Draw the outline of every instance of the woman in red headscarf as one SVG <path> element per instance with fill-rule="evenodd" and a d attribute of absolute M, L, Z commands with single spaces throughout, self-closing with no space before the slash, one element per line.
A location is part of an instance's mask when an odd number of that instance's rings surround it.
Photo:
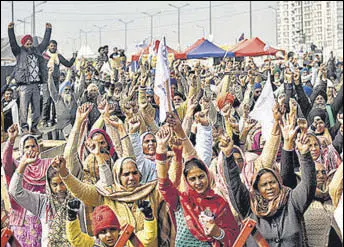
<path fill-rule="evenodd" d="M 227 202 L 210 188 L 211 180 L 207 167 L 199 158 L 192 158 L 185 162 L 185 167 L 183 172 L 186 186 L 186 192 L 179 191 L 172 183 L 168 176 L 167 160 L 167 144 L 172 134 L 170 129 L 166 126 L 161 128 L 157 134 L 157 138 L 158 144 L 156 158 L 159 181 L 159 190 L 166 201 L 169 205 L 171 218 L 177 229 L 175 245 L 185 247 L 198 246 L 202 247 L 209 246 L 223 246 L 227 247 L 232 246 L 239 233 L 239 229 L 237 224 Z M 184 140 L 190 142 L 186 136 Z"/>

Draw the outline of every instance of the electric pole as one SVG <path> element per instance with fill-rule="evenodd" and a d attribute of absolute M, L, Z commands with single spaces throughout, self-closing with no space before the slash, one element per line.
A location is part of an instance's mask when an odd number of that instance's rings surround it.
<path fill-rule="evenodd" d="M 151 19 L 151 44 L 153 41 L 153 17 L 161 13 L 161 11 L 157 12 L 153 14 L 150 14 L 146 12 L 142 12 L 142 14 L 144 14 L 150 17 Z"/>
<path fill-rule="evenodd" d="M 188 3 L 186 4 L 185 4 L 181 6 L 179 6 L 179 7 L 172 4 L 168 4 L 168 5 L 177 9 L 178 11 L 178 50 L 180 51 L 181 42 L 180 39 L 180 9 L 189 5 Z"/>

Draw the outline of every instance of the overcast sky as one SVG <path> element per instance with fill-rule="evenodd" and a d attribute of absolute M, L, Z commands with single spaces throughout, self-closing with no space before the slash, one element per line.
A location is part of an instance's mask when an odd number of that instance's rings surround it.
<path fill-rule="evenodd" d="M 36 32 L 37 36 L 43 36 L 46 22 L 52 23 L 53 30 L 51 38 L 58 42 L 58 49 L 67 57 L 71 56 L 72 51 L 80 47 L 79 33 L 81 29 L 89 32 L 87 36 L 87 43 L 95 52 L 99 46 L 99 30 L 94 25 L 100 26 L 107 25 L 102 30 L 102 45 L 108 44 L 111 51 L 114 46 L 124 48 L 125 39 L 124 24 L 117 20 L 121 19 L 126 22 L 133 20 L 128 26 L 128 53 L 136 51 L 135 45 L 146 38 L 150 41 L 150 18 L 141 12 L 147 12 L 151 14 L 161 11 L 161 13 L 153 18 L 153 33 L 154 39 L 159 39 L 165 34 L 167 43 L 172 48 L 177 49 L 178 39 L 178 18 L 177 9 L 170 7 L 168 3 L 179 6 L 189 3 L 186 7 L 181 8 L 181 48 L 183 49 L 190 45 L 203 36 L 203 31 L 208 38 L 209 32 L 209 1 L 160 1 L 156 2 L 116 1 L 109 2 L 81 1 L 49 1 L 36 7 Z M 248 38 L 250 29 L 249 22 L 249 1 L 212 1 L 212 21 L 213 41 L 217 44 L 233 44 L 243 31 Z M 276 1 L 252 1 L 252 35 L 260 37 L 265 42 L 274 46 L 275 42 L 275 11 L 267 6 L 276 7 Z M 15 31 L 18 36 L 24 34 L 24 25 L 16 20 L 24 18 L 28 21 L 33 9 L 32 2 L 14 1 L 14 7 Z M 11 1 L 1 1 L 1 37 L 7 37 L 7 25 L 11 20 Z M 31 24 L 27 23 L 25 33 L 31 33 Z M 85 34 L 82 34 L 82 42 L 85 43 Z M 37 6 L 43 1 L 35 1 Z"/>

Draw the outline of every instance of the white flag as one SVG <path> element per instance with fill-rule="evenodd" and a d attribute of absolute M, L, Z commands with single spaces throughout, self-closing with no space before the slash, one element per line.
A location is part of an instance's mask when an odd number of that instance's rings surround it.
<path fill-rule="evenodd" d="M 263 89 L 261 94 L 255 104 L 254 109 L 250 112 L 249 116 L 253 119 L 260 121 L 262 128 L 262 134 L 265 140 L 267 141 L 270 137 L 274 121 L 273 114 L 273 107 L 275 103 L 273 91 L 272 86 L 270 80 L 270 74 L 268 74 L 268 78 Z"/>
<path fill-rule="evenodd" d="M 160 43 L 159 46 L 158 50 L 156 67 L 154 93 L 159 96 L 160 100 L 159 112 L 160 112 L 159 120 L 160 122 L 164 122 L 166 118 L 166 112 L 168 112 L 168 105 L 172 106 L 171 95 L 170 97 L 171 92 L 170 81 L 170 73 L 168 65 L 167 48 L 166 50 L 165 36 Z"/>

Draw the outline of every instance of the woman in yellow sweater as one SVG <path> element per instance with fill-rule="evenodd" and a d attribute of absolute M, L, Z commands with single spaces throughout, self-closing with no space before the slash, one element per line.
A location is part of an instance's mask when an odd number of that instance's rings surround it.
<path fill-rule="evenodd" d="M 115 182 L 109 181 L 105 181 L 106 185 L 112 186 L 97 185 L 91 185 L 81 182 L 70 173 L 66 167 L 66 162 L 62 158 L 60 164 L 56 165 L 55 169 L 59 171 L 60 176 L 67 187 L 75 197 L 83 201 L 85 205 L 94 207 L 102 205 L 107 205 L 114 211 L 121 225 L 129 224 L 133 226 L 136 234 L 142 243 L 147 247 L 166 246 L 173 246 L 170 225 L 168 221 L 162 227 L 160 223 L 166 221 L 168 212 L 165 207 L 165 203 L 159 193 L 156 181 L 150 182 L 143 185 L 140 184 L 141 175 L 133 159 L 126 157 L 116 161 L 115 167 L 113 173 Z M 159 223 L 160 234 L 157 239 L 157 222 L 152 230 L 156 233 L 147 234 L 145 215 L 140 210 L 140 201 L 150 201 L 152 209 L 152 215 Z M 95 154 L 99 166 L 100 176 L 106 176 L 102 173 L 109 173 L 110 171 L 104 160 L 102 160 L 102 156 Z M 167 236 L 164 238 L 161 236 Z"/>

